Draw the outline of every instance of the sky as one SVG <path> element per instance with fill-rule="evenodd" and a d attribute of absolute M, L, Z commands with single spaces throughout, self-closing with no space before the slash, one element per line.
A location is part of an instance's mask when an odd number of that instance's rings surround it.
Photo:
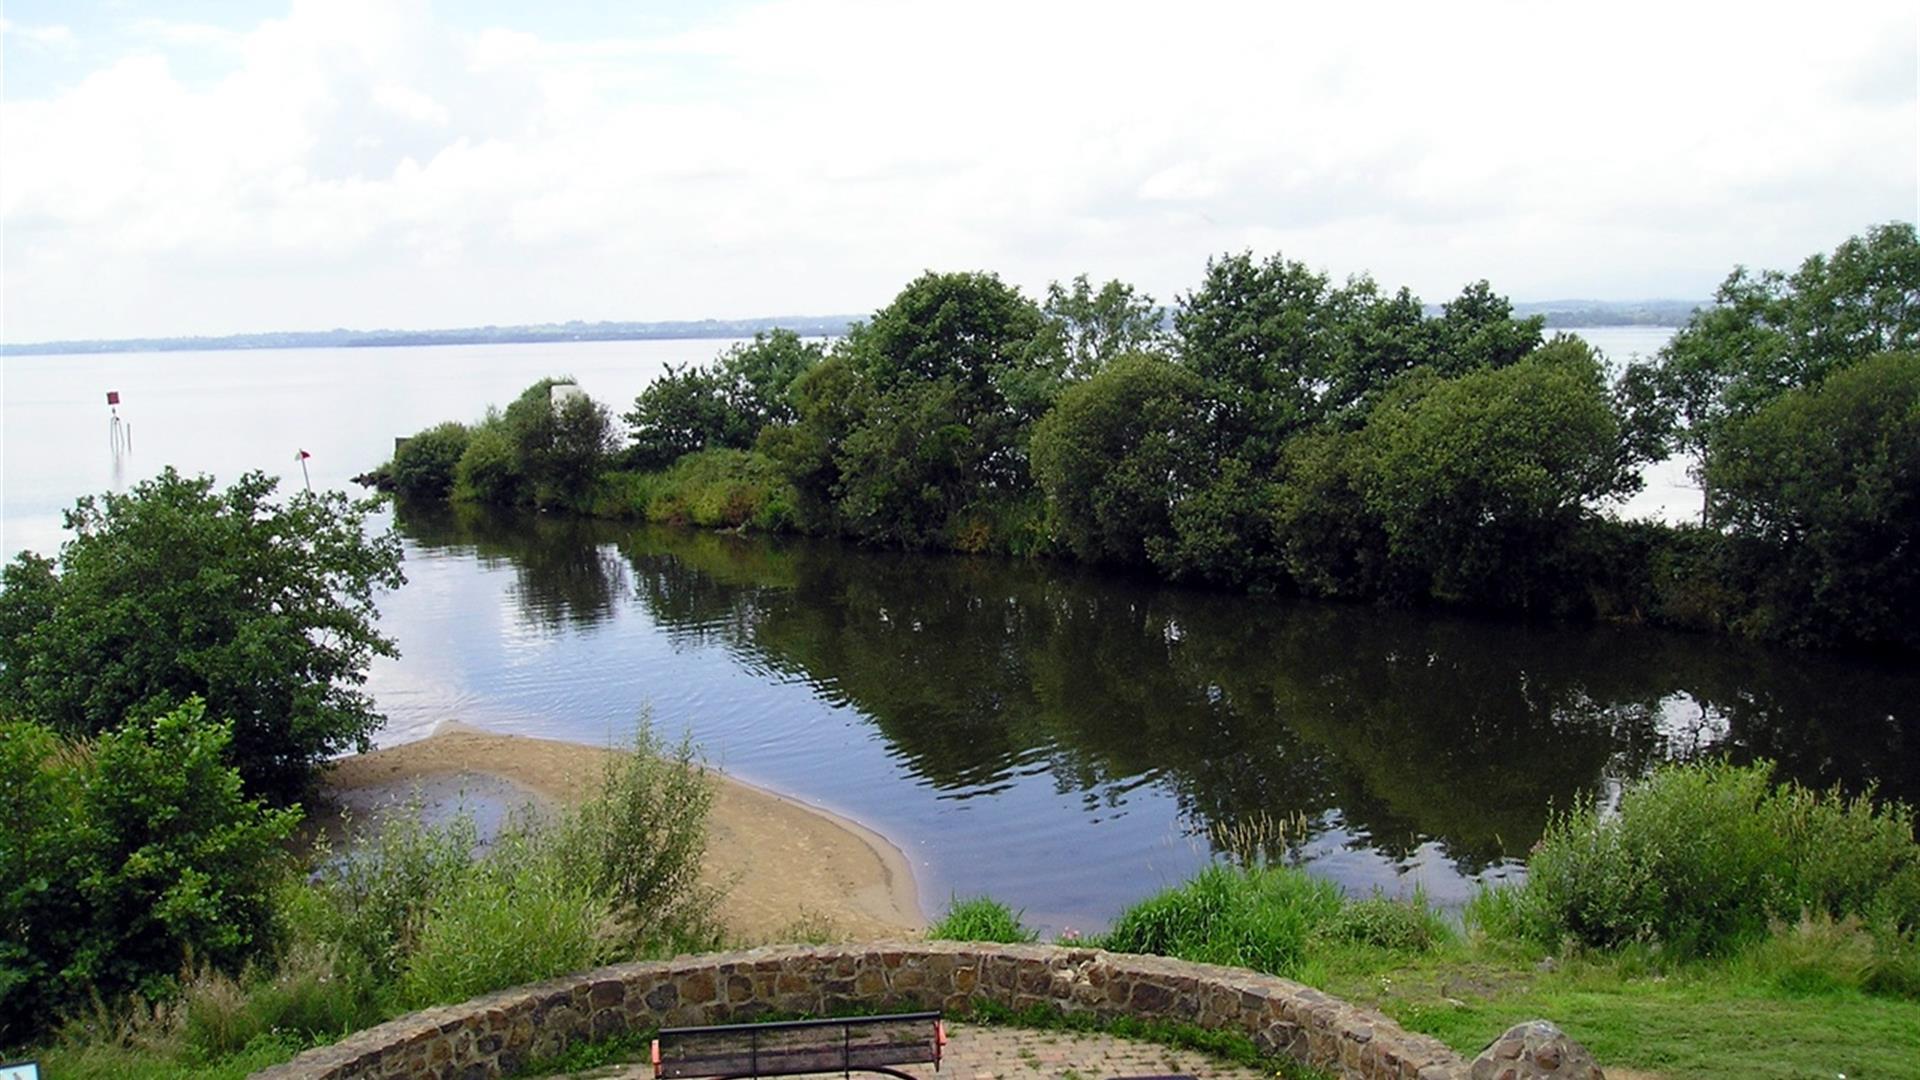
<path fill-rule="evenodd" d="M 1228 251 L 1277 252 L 1339 278 L 1363 272 L 1437 302 L 1481 277 L 1515 299 L 1706 297 L 1735 265 L 1788 268 L 1879 222 L 1920 216 L 1917 8 L 1910 3 L 1732 4 L 1338 4 L 791 1 L 651 4 L 455 2 L 140 3 L 9 0 L 0 10 L 0 341 L 13 342 L 347 327 L 411 329 L 578 320 L 657 320 L 871 312 L 923 270 L 987 270 L 1037 296 L 1051 280 L 1120 278 L 1169 303 L 1200 282 L 1208 258 Z"/>

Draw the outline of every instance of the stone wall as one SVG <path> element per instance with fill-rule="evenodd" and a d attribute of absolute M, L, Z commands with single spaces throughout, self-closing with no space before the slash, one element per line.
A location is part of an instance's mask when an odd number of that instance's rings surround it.
<path fill-rule="evenodd" d="M 618 965 L 410 1014 L 256 1074 L 259 1080 L 340 1080 L 395 1077 L 486 1078 L 510 1073 L 530 1060 L 553 1055 L 574 1041 L 663 1027 L 747 1021 L 766 1013 L 824 1015 L 855 1008 L 939 1008 L 958 1014 L 979 1000 L 1020 1008 L 1041 1005 L 1108 1018 L 1123 1016 L 1173 1020 L 1246 1033 L 1261 1048 L 1344 1076 L 1372 1080 L 1466 1080 L 1470 1065 L 1438 1040 L 1404 1031 L 1389 1019 L 1287 980 L 1238 969 L 1056 946 L 919 942 L 781 947 Z"/>

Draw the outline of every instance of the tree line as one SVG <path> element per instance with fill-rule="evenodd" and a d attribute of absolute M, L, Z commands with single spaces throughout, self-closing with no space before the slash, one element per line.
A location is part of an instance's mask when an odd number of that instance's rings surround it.
<path fill-rule="evenodd" d="M 1237 252 L 1209 260 L 1201 283 L 1165 310 L 1128 284 L 1076 278 L 1033 300 L 989 273 L 926 273 L 831 344 L 776 330 L 732 347 L 707 365 L 671 367 L 633 401 L 622 441 L 610 409 L 576 396 L 554 407 L 550 380 L 475 426 L 444 424 L 409 441 L 380 477 L 404 495 L 557 506 L 607 515 L 793 530 L 888 546 L 1070 557 L 1217 587 L 1407 605 L 1429 604 L 1714 629 L 1817 646 L 1920 648 L 1915 542 L 1920 516 L 1920 244 L 1910 223 L 1879 225 L 1789 272 L 1736 270 L 1658 356 L 1615 370 L 1582 340 L 1546 331 L 1481 280 L 1432 311 L 1406 288 L 1389 291 L 1364 274 L 1339 282 L 1296 261 Z M 1621 522 L 1605 511 L 1640 488 L 1642 467 L 1679 451 L 1693 455 L 1708 498 L 1700 525 Z"/>

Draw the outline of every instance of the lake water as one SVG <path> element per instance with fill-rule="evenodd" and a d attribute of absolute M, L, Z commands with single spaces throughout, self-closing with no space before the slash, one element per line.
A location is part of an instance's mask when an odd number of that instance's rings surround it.
<path fill-rule="evenodd" d="M 449 717 L 494 730 L 602 743 L 623 740 L 644 711 L 667 733 L 689 732 L 713 761 L 739 776 L 872 824 L 908 852 L 931 910 L 955 893 L 992 892 L 1049 929 L 1098 927 L 1126 903 L 1186 876 L 1209 856 L 1209 827 L 1266 819 L 1297 821 L 1283 855 L 1358 892 L 1424 887 L 1443 903 L 1463 900 L 1475 881 L 1513 874 L 1552 805 L 1610 792 L 1657 761 L 1715 750 L 1773 758 L 1806 782 L 1866 785 L 1920 801 L 1916 673 L 1708 638 L 1606 628 L 1557 628 L 1206 593 L 1067 566 L 863 551 L 832 543 L 444 511 L 400 514 L 410 584 L 382 599 L 383 625 L 405 655 L 375 667 L 370 686 L 390 721 L 381 743 L 417 739 Z M 226 478 L 257 467 L 301 484 L 295 450 L 308 449 L 314 485 L 337 487 L 386 456 L 392 436 L 504 402 L 541 374 L 574 373 L 592 394 L 621 408 L 664 363 L 709 359 L 725 343 L 683 342 L 5 358 L 4 552 L 58 547 L 60 511 L 78 495 L 150 476 L 164 462 Z M 108 448 L 103 391 L 121 390 L 135 448 L 116 463 Z M 1666 331 L 1594 331 L 1611 356 L 1657 349 Z M 1683 487 L 1654 509 L 1692 514 Z"/>

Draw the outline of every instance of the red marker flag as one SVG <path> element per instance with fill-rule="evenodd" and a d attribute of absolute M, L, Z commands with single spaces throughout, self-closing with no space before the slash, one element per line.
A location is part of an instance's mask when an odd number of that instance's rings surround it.
<path fill-rule="evenodd" d="M 116 405 L 120 403 L 120 395 L 118 391 L 111 390 L 107 392 L 107 403 L 111 406 Z"/>
<path fill-rule="evenodd" d="M 311 454 L 303 449 L 297 451 L 296 461 L 304 461 L 312 456 Z"/>

